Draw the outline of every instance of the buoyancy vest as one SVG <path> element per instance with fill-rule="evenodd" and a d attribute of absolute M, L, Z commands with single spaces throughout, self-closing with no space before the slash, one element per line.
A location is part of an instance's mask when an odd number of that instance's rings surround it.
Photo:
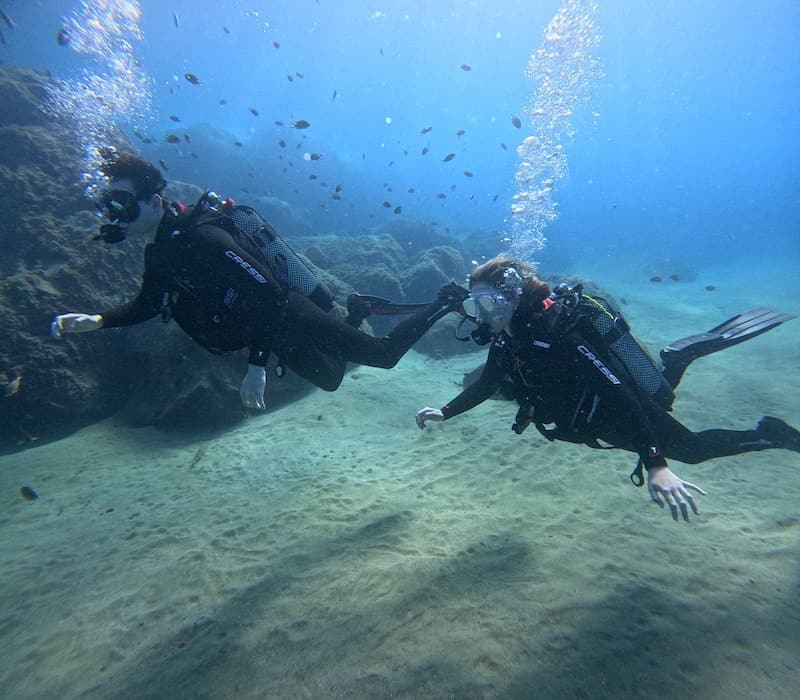
<path fill-rule="evenodd" d="M 324 311 L 329 311 L 333 306 L 334 297 L 328 288 L 304 263 L 268 222 L 252 207 L 234 204 L 230 199 L 222 201 L 215 193 L 205 192 L 188 216 L 179 218 L 181 231 L 187 231 L 202 225 L 213 225 L 224 229 L 244 248 L 253 252 L 269 269 L 282 288 L 293 290 L 306 296 Z"/>

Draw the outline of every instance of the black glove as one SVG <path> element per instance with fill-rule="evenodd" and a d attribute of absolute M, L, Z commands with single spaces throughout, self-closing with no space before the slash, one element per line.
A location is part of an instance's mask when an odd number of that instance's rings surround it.
<path fill-rule="evenodd" d="M 441 287 L 437 296 L 437 302 L 441 303 L 443 307 L 446 307 L 448 311 L 460 311 L 464 300 L 469 296 L 470 292 L 456 283 L 451 281 Z"/>

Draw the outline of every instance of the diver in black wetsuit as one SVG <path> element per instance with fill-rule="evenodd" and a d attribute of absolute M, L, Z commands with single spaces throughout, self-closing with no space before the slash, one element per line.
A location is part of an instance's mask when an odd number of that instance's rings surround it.
<path fill-rule="evenodd" d="M 160 194 L 166 184 L 159 170 L 144 160 L 108 149 L 102 170 L 112 184 L 97 204 L 110 221 L 102 227 L 98 237 L 112 243 L 131 235 L 156 236 L 146 247 L 143 282 L 137 297 L 128 304 L 96 314 L 70 313 L 58 315 L 50 326 L 53 336 L 137 324 L 161 314 L 164 320 L 174 319 L 187 334 L 212 353 L 249 348 L 248 370 L 239 393 L 246 407 L 264 409 L 265 368 L 270 352 L 276 353 L 281 363 L 322 389 L 333 391 L 341 384 L 347 361 L 391 369 L 410 348 L 439 318 L 458 309 L 467 292 L 454 283 L 444 285 L 436 300 L 394 328 L 385 338 L 374 337 L 356 330 L 370 309 L 356 300 L 345 323 L 325 312 L 333 307 L 331 294 L 302 264 L 265 221 L 252 210 L 234 207 L 230 201 L 217 208 L 205 198 L 192 209 L 166 202 Z M 245 227 L 256 220 L 256 235 L 244 235 L 233 222 L 239 217 Z"/>
<path fill-rule="evenodd" d="M 764 333 L 794 316 L 757 309 L 725 322 L 711 331 L 679 341 L 662 351 L 663 369 L 658 369 L 629 333 L 626 323 L 612 308 L 575 290 L 558 288 L 553 294 L 547 284 L 537 279 L 523 262 L 497 257 L 475 269 L 470 278 L 470 297 L 462 304 L 467 315 L 475 319 L 493 340 L 481 378 L 440 409 L 426 407 L 417 412 L 416 421 L 421 430 L 428 420 L 443 421 L 469 410 L 494 395 L 501 388 L 508 389 L 520 406 L 513 429 L 519 434 L 532 422 L 547 438 L 587 444 L 592 447 L 612 446 L 638 453 L 640 462 L 631 477 L 638 486 L 643 482 L 641 467 L 648 471 L 648 488 L 653 500 L 663 508 L 666 500 L 674 519 L 688 519 L 688 506 L 698 512 L 690 491 L 706 494 L 702 489 L 677 477 L 667 466 L 666 458 L 690 463 L 757 450 L 780 448 L 800 452 L 800 432 L 776 417 L 764 416 L 755 429 L 740 431 L 717 429 L 693 432 L 669 415 L 674 389 L 691 360 Z"/>

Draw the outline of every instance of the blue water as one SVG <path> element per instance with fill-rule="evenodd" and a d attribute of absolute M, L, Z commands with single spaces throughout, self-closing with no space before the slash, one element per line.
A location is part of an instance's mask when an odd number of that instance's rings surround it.
<path fill-rule="evenodd" d="M 153 91 L 146 113 L 116 120 L 148 159 L 167 162 L 167 176 L 214 188 L 243 200 L 269 194 L 303 210 L 319 232 L 359 232 L 400 218 L 443 226 L 458 234 L 481 229 L 502 249 L 501 238 L 508 232 L 519 142 L 533 130 L 522 110 L 538 87 L 523 74 L 530 56 L 542 43 L 544 28 L 563 4 L 555 1 L 453 2 L 432 3 L 294 0 L 290 2 L 99 2 L 89 3 L 102 23 L 108 5 L 140 6 L 142 41 L 132 41 L 134 58 Z M 675 2 L 599 2 L 593 19 L 602 38 L 595 52 L 604 74 L 590 85 L 590 101 L 574 108 L 572 136 L 562 138 L 570 171 L 553 192 L 560 216 L 544 232 L 549 245 L 536 256 L 557 266 L 602 262 L 626 266 L 648 257 L 677 257 L 698 268 L 719 260 L 746 262 L 757 254 L 795 263 L 800 256 L 797 233 L 800 222 L 798 114 L 800 110 L 800 70 L 796 49 L 800 5 L 792 0 L 717 3 Z M 3 62 L 49 69 L 57 78 L 74 79 L 84 70 L 102 73 L 107 67 L 54 41 L 63 18 L 82 11 L 78 2 L 2 3 L 18 26 L 4 31 Z M 166 144 L 164 135 L 191 135 L 192 143 Z M 287 126 L 299 118 L 312 122 L 303 132 Z M 132 135 L 134 129 L 156 141 L 148 146 Z M 190 71 L 203 83 L 194 87 L 182 77 Z M 521 130 L 510 123 L 515 114 L 524 117 Z M 319 161 L 303 160 L 303 153 L 320 153 Z M 336 185 L 341 185 L 341 200 L 330 199 Z"/>

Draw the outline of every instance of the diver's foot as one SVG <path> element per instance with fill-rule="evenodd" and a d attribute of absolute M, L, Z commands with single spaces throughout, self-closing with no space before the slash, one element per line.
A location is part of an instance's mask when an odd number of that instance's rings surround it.
<path fill-rule="evenodd" d="M 469 295 L 469 291 L 454 282 L 449 282 L 442 286 L 437 296 L 437 302 L 441 304 L 448 312 L 461 310 L 463 302 Z"/>
<path fill-rule="evenodd" d="M 762 438 L 772 443 L 775 447 L 800 452 L 800 431 L 794 428 L 781 419 L 770 416 L 764 416 L 759 422 L 756 431 Z"/>
<path fill-rule="evenodd" d="M 348 314 L 344 322 L 355 328 L 359 328 L 363 321 L 371 314 L 370 302 L 363 298 L 358 293 L 353 293 L 348 296 L 347 301 L 347 306 Z"/>

